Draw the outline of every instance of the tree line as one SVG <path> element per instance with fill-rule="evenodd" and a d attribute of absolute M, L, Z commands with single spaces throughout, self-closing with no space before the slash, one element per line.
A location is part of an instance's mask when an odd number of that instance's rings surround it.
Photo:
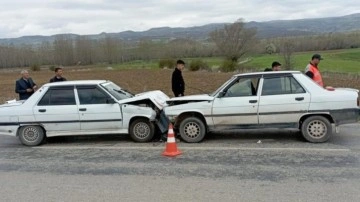
<path fill-rule="evenodd" d="M 270 38 L 261 40 L 256 38 L 256 29 L 252 28 L 245 28 L 245 23 L 240 20 L 226 26 L 222 29 L 216 30 L 209 35 L 208 39 L 201 42 L 186 38 L 175 39 L 171 40 L 157 40 L 143 39 L 137 42 L 129 42 L 121 39 L 108 36 L 104 38 L 94 40 L 86 36 L 79 36 L 76 38 L 72 38 L 66 35 L 58 35 L 52 43 L 48 42 L 44 42 L 39 45 L 34 45 L 24 44 L 20 46 L 9 45 L 5 46 L 0 46 L 0 68 L 19 67 L 27 67 L 35 64 L 40 65 L 62 65 L 66 66 L 70 65 L 112 64 L 120 63 L 137 60 L 147 60 L 169 58 L 188 58 L 222 56 L 235 65 L 242 57 L 253 54 L 264 53 L 272 54 L 277 53 L 281 53 L 290 60 L 292 53 L 302 51 L 315 51 L 341 49 L 356 48 L 360 48 L 360 31 L 341 33 L 329 33 L 318 35 L 306 36 Z"/>

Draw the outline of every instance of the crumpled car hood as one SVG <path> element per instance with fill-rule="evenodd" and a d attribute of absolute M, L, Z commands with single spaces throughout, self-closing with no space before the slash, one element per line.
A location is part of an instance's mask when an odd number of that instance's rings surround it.
<path fill-rule="evenodd" d="M 210 101 L 214 100 L 214 97 L 210 96 L 206 94 L 202 94 L 204 95 L 194 95 L 179 97 L 175 97 L 168 100 L 166 101 Z"/>
<path fill-rule="evenodd" d="M 161 110 L 164 106 L 166 104 L 166 100 L 170 99 L 169 98 L 166 94 L 159 90 L 154 90 L 156 91 L 151 91 L 138 94 L 137 94 L 133 97 L 128 99 L 120 100 L 119 103 L 123 103 L 121 104 L 135 102 L 137 101 L 149 99 Z"/>

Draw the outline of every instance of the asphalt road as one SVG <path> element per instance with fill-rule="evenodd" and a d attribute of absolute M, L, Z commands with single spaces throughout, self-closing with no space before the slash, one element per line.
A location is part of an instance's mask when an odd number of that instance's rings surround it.
<path fill-rule="evenodd" d="M 175 158 L 163 157 L 161 154 L 165 147 L 164 143 L 156 141 L 149 143 L 133 143 L 127 136 L 105 136 L 58 138 L 50 138 L 47 144 L 37 147 L 24 147 L 15 137 L 0 136 L 0 201 L 328 201 L 360 201 L 360 124 L 341 126 L 339 134 L 335 134 L 328 143 L 316 144 L 305 142 L 299 134 L 293 131 L 268 130 L 264 131 L 247 131 L 242 133 L 212 134 L 199 144 L 189 144 L 178 142 L 177 146 L 183 153 Z"/>

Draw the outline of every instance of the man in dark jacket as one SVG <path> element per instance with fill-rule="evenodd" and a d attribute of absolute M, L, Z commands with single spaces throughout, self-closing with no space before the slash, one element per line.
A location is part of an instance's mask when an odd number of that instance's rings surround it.
<path fill-rule="evenodd" d="M 267 68 L 263 71 L 281 71 L 281 64 L 279 62 L 275 61 L 272 63 L 272 68 Z"/>
<path fill-rule="evenodd" d="M 21 100 L 25 100 L 29 98 L 35 91 L 37 87 L 35 83 L 34 83 L 27 70 L 22 70 L 24 71 L 21 71 L 22 78 L 16 81 L 16 85 L 15 92 L 19 94 L 19 99 Z"/>
<path fill-rule="evenodd" d="M 54 77 L 50 79 L 50 83 L 53 82 L 67 81 L 66 80 L 66 78 L 62 77 L 63 71 L 64 70 L 60 67 L 56 67 L 58 68 L 55 68 L 55 75 Z"/>
<path fill-rule="evenodd" d="M 182 70 L 183 70 L 185 66 L 185 62 L 182 60 L 178 60 L 176 64 L 176 67 L 172 75 L 172 90 L 173 92 L 175 97 L 177 97 L 184 96 L 185 86 L 185 84 L 182 75 Z"/>

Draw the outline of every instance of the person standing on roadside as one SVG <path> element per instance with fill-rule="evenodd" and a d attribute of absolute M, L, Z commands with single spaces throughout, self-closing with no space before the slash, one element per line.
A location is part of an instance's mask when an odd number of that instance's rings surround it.
<path fill-rule="evenodd" d="M 33 80 L 32 79 L 29 75 L 29 72 L 26 70 L 22 70 L 21 73 L 22 77 L 18 80 L 16 81 L 16 85 L 15 92 L 19 94 L 19 99 L 22 100 L 27 100 L 35 91 L 37 87 Z"/>
<path fill-rule="evenodd" d="M 281 64 L 279 62 L 275 61 L 272 63 L 272 68 L 270 69 L 271 68 L 267 68 L 263 71 L 281 71 Z"/>
<path fill-rule="evenodd" d="M 174 94 L 175 98 L 176 97 L 184 96 L 185 87 L 185 83 L 183 79 L 182 72 L 185 66 L 185 62 L 182 60 L 177 60 L 176 66 L 174 72 L 173 70 L 172 79 L 172 90 Z"/>
<path fill-rule="evenodd" d="M 324 86 L 323 82 L 322 77 L 318 68 L 318 66 L 320 62 L 320 60 L 324 60 L 323 59 L 320 54 L 314 54 L 310 62 L 306 67 L 305 70 L 305 74 L 321 86 L 324 87 Z"/>
<path fill-rule="evenodd" d="M 63 68 L 61 67 L 56 67 L 55 70 L 55 75 L 54 77 L 50 79 L 50 83 L 55 82 L 67 81 L 66 80 L 66 78 L 62 77 L 63 72 Z"/>

